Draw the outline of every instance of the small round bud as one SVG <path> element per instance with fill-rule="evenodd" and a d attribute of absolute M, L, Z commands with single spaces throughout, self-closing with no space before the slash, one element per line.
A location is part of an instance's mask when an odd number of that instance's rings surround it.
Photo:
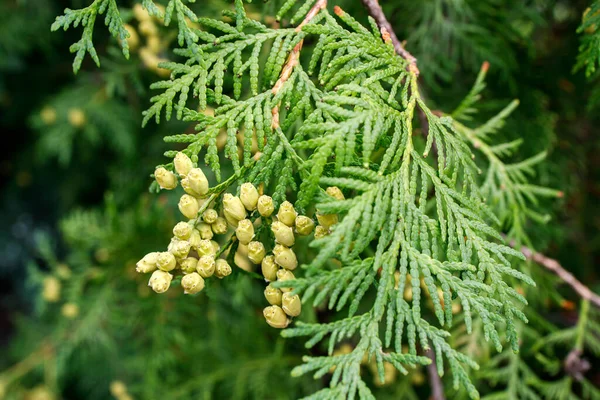
<path fill-rule="evenodd" d="M 209 188 L 209 184 L 207 179 L 203 171 L 199 168 L 192 168 L 188 173 L 186 177 L 188 185 L 193 191 L 197 193 L 201 196 L 203 196 L 207 194 Z"/>
<path fill-rule="evenodd" d="M 224 234 L 227 232 L 228 226 L 226 219 L 222 217 L 218 217 L 214 223 L 210 226 L 215 234 Z"/>
<path fill-rule="evenodd" d="M 277 271 L 281 268 L 274 262 L 274 256 L 271 255 L 264 257 L 261 263 L 261 271 L 263 275 L 267 281 L 275 281 L 277 278 Z"/>
<path fill-rule="evenodd" d="M 158 252 L 152 252 L 145 255 L 141 260 L 136 263 L 136 272 L 141 273 L 147 273 L 152 272 L 158 268 L 156 264 L 158 257 L 160 253 Z"/>
<path fill-rule="evenodd" d="M 257 264 L 261 263 L 265 256 L 266 252 L 264 245 L 260 242 L 256 241 L 253 241 L 248 244 L 248 258 L 252 263 Z"/>
<path fill-rule="evenodd" d="M 183 273 L 185 274 L 189 274 L 197 270 L 198 259 L 197 259 L 193 257 L 188 257 L 180 261 L 180 267 Z"/>
<path fill-rule="evenodd" d="M 338 215 L 336 214 L 322 214 L 318 213 L 316 214 L 319 224 L 328 229 L 333 225 L 337 223 L 338 223 Z"/>
<path fill-rule="evenodd" d="M 208 239 L 208 240 L 212 239 L 214 234 L 213 233 L 211 225 L 201 222 L 203 223 L 198 224 L 197 230 L 198 230 L 202 239 Z"/>
<path fill-rule="evenodd" d="M 305 236 L 311 234 L 315 226 L 314 221 L 310 218 L 306 216 L 300 215 L 296 217 L 295 224 L 296 232 L 301 235 Z"/>
<path fill-rule="evenodd" d="M 294 234 L 292 228 L 288 226 L 280 221 L 276 221 L 271 224 L 271 229 L 275 237 L 275 240 L 279 243 L 289 247 L 293 246 L 295 241 Z"/>
<path fill-rule="evenodd" d="M 207 255 L 201 257 L 198 261 L 196 269 L 199 274 L 204 278 L 207 278 L 213 275 L 215 271 L 215 260 L 213 256 Z"/>
<path fill-rule="evenodd" d="M 174 269 L 176 265 L 176 261 L 175 257 L 172 253 L 168 252 L 161 252 L 158 256 L 156 262 L 156 266 L 161 270 L 166 272 L 170 271 Z"/>
<path fill-rule="evenodd" d="M 69 112 L 68 113 L 67 118 L 69 122 L 73 127 L 78 128 L 82 127 L 86 122 L 86 116 L 82 109 L 76 108 L 72 108 L 67 111 Z"/>
<path fill-rule="evenodd" d="M 256 209 L 259 196 L 258 192 L 255 186 L 251 183 L 248 182 L 241 185 L 240 192 L 240 199 L 244 206 L 248 211 L 252 211 Z"/>
<path fill-rule="evenodd" d="M 199 231 L 197 229 L 193 229 L 189 238 L 188 241 L 190 244 L 192 248 L 196 249 L 199 245 L 202 239 L 202 238 Z"/>
<path fill-rule="evenodd" d="M 329 233 L 329 229 L 323 226 L 319 225 L 317 226 L 316 227 L 314 237 L 315 239 L 319 239 L 328 235 Z"/>
<path fill-rule="evenodd" d="M 288 201 L 284 201 L 280 206 L 277 215 L 278 220 L 282 222 L 288 226 L 294 226 L 294 224 L 297 214 L 292 204 Z"/>
<path fill-rule="evenodd" d="M 178 223 L 174 226 L 173 231 L 174 236 L 181 240 L 186 240 L 190 238 L 193 229 L 191 225 L 188 223 L 183 221 Z"/>
<path fill-rule="evenodd" d="M 286 314 L 292 317 L 298 316 L 301 312 L 301 301 L 299 295 L 291 295 L 288 291 L 287 293 L 283 293 L 282 298 L 282 308 Z"/>
<path fill-rule="evenodd" d="M 200 256 L 211 255 L 209 256 L 213 256 L 217 253 L 216 252 L 215 248 L 211 242 L 211 240 L 206 239 L 202 239 L 196 249 L 196 250 Z"/>
<path fill-rule="evenodd" d="M 290 270 L 294 270 L 298 265 L 297 258 L 293 250 L 289 248 L 282 245 L 276 245 L 273 251 L 275 263 L 286 269 Z"/>
<path fill-rule="evenodd" d="M 70 268 L 67 264 L 61 263 L 56 266 L 56 272 L 59 278 L 64 279 L 68 279 L 72 276 L 72 272 Z"/>
<path fill-rule="evenodd" d="M 137 3 L 133 6 L 132 10 L 134 13 L 135 18 L 139 21 L 142 21 L 151 19 L 150 15 L 148 13 L 143 7 L 141 3 Z"/>
<path fill-rule="evenodd" d="M 218 214 L 216 210 L 211 208 L 208 208 L 203 214 L 203 221 L 208 224 L 212 224 L 216 222 L 218 218 Z"/>
<path fill-rule="evenodd" d="M 170 286 L 173 276 L 173 275 L 167 272 L 160 270 L 156 270 L 158 271 L 154 271 L 149 280 L 149 286 L 157 293 L 163 293 L 167 291 Z"/>
<path fill-rule="evenodd" d="M 55 302 L 59 301 L 60 297 L 61 289 L 61 285 L 60 281 L 56 278 L 52 276 L 47 276 L 49 277 L 44 278 L 43 283 L 42 297 L 48 302 Z"/>
<path fill-rule="evenodd" d="M 204 288 L 205 284 L 204 280 L 197 272 L 193 272 L 189 274 L 182 277 L 181 281 L 181 285 L 184 290 L 184 294 L 195 294 L 199 292 Z"/>
<path fill-rule="evenodd" d="M 49 106 L 45 106 L 40 112 L 40 116 L 43 122 L 48 125 L 53 124 L 56 120 L 57 119 L 57 115 L 56 111 L 53 107 Z"/>
<path fill-rule="evenodd" d="M 240 220 L 236 229 L 236 236 L 241 243 L 247 245 L 253 239 L 254 235 L 254 228 L 252 222 L 248 219 Z"/>
<path fill-rule="evenodd" d="M 267 217 L 271 216 L 274 211 L 274 206 L 273 201 L 271 197 L 266 195 L 261 195 L 258 200 L 257 205 L 258 210 L 261 216 L 266 217 Z"/>
<path fill-rule="evenodd" d="M 177 186 L 177 178 L 173 172 L 167 170 L 163 166 L 155 170 L 154 174 L 156 182 L 158 183 L 161 189 L 172 190 Z"/>
<path fill-rule="evenodd" d="M 246 218 L 246 211 L 244 206 L 239 198 L 228 193 L 226 193 L 223 198 L 224 212 L 225 216 L 230 218 L 238 221 L 242 220 Z"/>
<path fill-rule="evenodd" d="M 329 186 L 326 190 L 326 194 L 338 200 L 344 200 L 345 198 L 342 192 L 338 187 L 334 186 L 330 187 Z"/>
<path fill-rule="evenodd" d="M 230 275 L 232 271 L 231 267 L 230 266 L 225 259 L 217 259 L 215 263 L 215 273 L 214 275 L 220 279 Z"/>
<path fill-rule="evenodd" d="M 271 327 L 280 329 L 285 328 L 289 325 L 289 320 L 286 315 L 282 308 L 276 305 L 271 306 L 267 307 L 263 310 L 263 314 L 267 322 Z"/>
<path fill-rule="evenodd" d="M 62 306 L 61 310 L 61 314 L 65 317 L 69 319 L 72 319 L 77 317 L 79 313 L 79 306 L 73 303 L 67 303 Z"/>
<path fill-rule="evenodd" d="M 277 281 L 281 281 L 294 280 L 295 278 L 294 274 L 290 271 L 286 269 L 281 269 L 277 271 Z M 289 292 L 293 289 L 290 287 L 279 288 L 283 292 Z"/>
<path fill-rule="evenodd" d="M 116 398 L 120 398 L 125 395 L 127 394 L 127 388 L 125 384 L 121 381 L 116 380 L 116 381 L 111 382 L 109 389 L 111 394 Z"/>
<path fill-rule="evenodd" d="M 178 206 L 181 213 L 186 217 L 190 219 L 196 218 L 199 210 L 198 202 L 197 202 L 196 198 L 188 194 L 184 194 L 180 199 Z"/>
<path fill-rule="evenodd" d="M 197 198 L 200 198 L 201 196 L 199 193 L 193 190 L 187 177 L 186 177 L 182 179 L 181 180 L 181 185 L 185 192 L 190 195 Z"/>
<path fill-rule="evenodd" d="M 276 288 L 271 285 L 268 285 L 264 291 L 264 295 L 268 302 L 272 305 L 277 305 L 281 306 L 282 298 L 282 292 L 280 289 Z"/>
<path fill-rule="evenodd" d="M 191 248 L 191 244 L 187 241 L 179 240 L 174 240 L 171 244 L 169 251 L 171 253 L 178 259 L 182 259 L 187 257 Z"/>
<path fill-rule="evenodd" d="M 157 29 L 156 25 L 154 23 L 151 19 L 147 19 L 142 21 L 141 21 L 138 26 L 139 32 L 146 36 L 156 36 L 158 32 Z"/>
<path fill-rule="evenodd" d="M 182 152 L 178 152 L 174 158 L 174 165 L 175 169 L 179 175 L 184 177 L 190 172 L 193 167 L 192 161 L 187 155 Z"/>

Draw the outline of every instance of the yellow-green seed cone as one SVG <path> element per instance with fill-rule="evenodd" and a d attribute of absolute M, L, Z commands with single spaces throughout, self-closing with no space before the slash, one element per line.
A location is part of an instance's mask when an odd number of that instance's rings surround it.
<path fill-rule="evenodd" d="M 284 201 L 280 206 L 277 215 L 278 220 L 282 222 L 286 225 L 291 227 L 294 226 L 295 221 L 297 214 L 292 204 L 288 201 Z"/>
<path fill-rule="evenodd" d="M 197 225 L 197 230 L 199 231 L 201 239 L 207 239 L 209 240 L 213 238 L 214 234 L 211 225 L 210 225 L 206 223 L 202 222 Z"/>
<path fill-rule="evenodd" d="M 191 247 L 195 249 L 196 248 L 199 246 L 200 242 L 202 239 L 199 231 L 195 229 L 193 229 L 189 238 L 188 241 L 190 243 Z"/>
<path fill-rule="evenodd" d="M 174 173 L 165 169 L 164 167 L 160 167 L 155 170 L 154 174 L 156 182 L 158 183 L 161 189 L 172 190 L 177 186 L 177 178 Z"/>
<path fill-rule="evenodd" d="M 290 270 L 294 270 L 298 265 L 297 258 L 293 250 L 285 246 L 281 245 L 276 245 L 273 251 L 275 263 L 286 269 Z"/>
<path fill-rule="evenodd" d="M 173 232 L 174 236 L 181 240 L 188 240 L 191 235 L 193 229 L 191 225 L 187 222 L 181 222 L 177 223 L 173 229 Z"/>
<path fill-rule="evenodd" d="M 179 151 L 174 158 L 174 167 L 178 174 L 184 177 L 188 174 L 193 167 L 192 160 L 185 154 Z"/>
<path fill-rule="evenodd" d="M 53 276 L 49 276 L 44 278 L 43 283 L 42 297 L 48 302 L 57 302 L 60 300 L 61 286 L 60 280 Z"/>
<path fill-rule="evenodd" d="M 305 236 L 311 234 L 314 229 L 315 225 L 314 221 L 310 218 L 306 216 L 300 215 L 296 217 L 295 224 L 296 232 L 301 235 Z"/>
<path fill-rule="evenodd" d="M 258 200 L 257 205 L 258 210 L 261 216 L 266 217 L 267 217 L 271 216 L 274 211 L 274 205 L 273 201 L 271 197 L 266 195 L 261 195 Z"/>
<path fill-rule="evenodd" d="M 282 298 L 282 294 L 283 294 L 281 290 L 272 286 L 273 285 L 268 285 L 264 291 L 264 295 L 268 302 L 272 305 L 277 305 L 281 306 Z"/>
<path fill-rule="evenodd" d="M 248 258 L 252 263 L 256 264 L 260 264 L 263 260 L 265 256 L 266 252 L 264 245 L 260 242 L 256 241 L 253 241 L 248 244 Z"/>
<path fill-rule="evenodd" d="M 252 222 L 248 219 L 240 220 L 236 229 L 236 236 L 240 243 L 247 245 L 253 239 L 254 235 L 254 228 Z"/>
<path fill-rule="evenodd" d="M 217 234 L 221 235 L 226 233 L 228 229 L 228 225 L 226 219 L 222 217 L 218 217 L 212 225 L 211 223 L 211 227 L 214 233 Z"/>
<path fill-rule="evenodd" d="M 170 286 L 173 276 L 173 275 L 167 272 L 160 270 L 155 270 L 152 274 L 149 280 L 149 286 L 157 293 L 163 293 L 167 291 Z"/>
<path fill-rule="evenodd" d="M 187 257 L 179 262 L 180 266 L 181 269 L 184 274 L 188 274 L 196 271 L 198 262 L 198 259 L 197 259 L 193 257 Z"/>
<path fill-rule="evenodd" d="M 223 278 L 231 274 L 232 270 L 230 266 L 225 259 L 217 259 L 216 262 L 215 269 L 215 273 L 214 275 L 218 278 Z"/>
<path fill-rule="evenodd" d="M 314 237 L 315 239 L 319 239 L 328 235 L 329 233 L 329 229 L 323 226 L 319 225 L 317 226 L 316 227 Z"/>
<path fill-rule="evenodd" d="M 294 280 L 295 278 L 294 274 L 290 271 L 286 269 L 280 269 L 277 273 L 277 281 L 281 281 Z M 293 289 L 290 287 L 279 288 L 283 291 L 281 292 L 289 292 Z"/>
<path fill-rule="evenodd" d="M 226 217 L 228 219 L 240 221 L 246 218 L 246 210 L 244 206 L 239 197 L 231 195 L 230 193 L 226 193 L 223 198 L 223 210 Z"/>
<path fill-rule="evenodd" d="M 204 288 L 205 284 L 204 280 L 197 272 L 193 272 L 189 274 L 182 277 L 181 281 L 181 285 L 184 290 L 184 294 L 195 294 L 199 292 Z"/>
<path fill-rule="evenodd" d="M 172 253 L 168 252 L 162 252 L 157 256 L 156 265 L 160 271 L 161 270 L 167 272 L 173 270 L 176 266 L 176 261 L 175 257 Z"/>
<path fill-rule="evenodd" d="M 345 198 L 342 192 L 338 187 L 334 186 L 330 187 L 329 186 L 326 190 L 326 194 L 338 200 L 344 200 Z"/>
<path fill-rule="evenodd" d="M 200 256 L 208 255 L 213 256 L 216 254 L 215 248 L 212 243 L 211 240 L 205 239 L 204 239 L 200 241 L 200 243 L 196 248 L 196 250 Z"/>
<path fill-rule="evenodd" d="M 283 293 L 282 298 L 282 308 L 285 313 L 290 316 L 294 317 L 298 316 L 301 312 L 301 301 L 299 295 L 292 295 L 288 292 L 289 293 Z"/>
<path fill-rule="evenodd" d="M 289 325 L 289 320 L 286 315 L 282 308 L 276 305 L 271 306 L 267 307 L 262 311 L 266 321 L 271 327 L 280 329 L 285 328 Z"/>
<path fill-rule="evenodd" d="M 199 198 L 203 196 L 199 193 L 193 190 L 187 177 L 182 179 L 181 179 L 180 183 L 185 192 L 190 195 L 194 197 Z"/>
<path fill-rule="evenodd" d="M 216 265 L 214 257 L 209 255 L 200 257 L 197 264 L 196 271 L 204 278 L 208 278 L 214 274 Z"/>
<path fill-rule="evenodd" d="M 178 207 L 181 213 L 186 217 L 190 219 L 196 218 L 199 210 L 198 202 L 195 197 L 188 194 L 184 194 L 180 199 L 179 204 L 178 202 Z"/>
<path fill-rule="evenodd" d="M 281 268 L 274 262 L 274 256 L 271 255 L 264 257 L 261 263 L 261 271 L 264 277 L 268 281 L 275 281 L 277 278 L 277 271 Z"/>
<path fill-rule="evenodd" d="M 331 226 L 335 225 L 338 221 L 338 215 L 336 214 L 323 214 L 317 213 L 317 219 L 320 225 L 324 227 L 329 229 Z"/>
<path fill-rule="evenodd" d="M 174 255 L 176 259 L 182 259 L 187 257 L 191 248 L 190 242 L 186 241 L 174 239 L 171 243 L 169 247 L 169 252 L 173 254 Z"/>
<path fill-rule="evenodd" d="M 216 210 L 211 208 L 208 209 L 203 212 L 203 221 L 208 224 L 211 225 L 216 222 L 218 218 L 218 214 Z"/>
<path fill-rule="evenodd" d="M 256 209 L 259 196 L 258 192 L 255 186 L 251 183 L 248 182 L 241 185 L 240 190 L 240 199 L 244 206 L 248 211 L 252 211 Z"/>
<path fill-rule="evenodd" d="M 147 273 L 152 272 L 157 269 L 157 265 L 156 265 L 158 257 L 160 253 L 158 252 L 152 252 L 145 255 L 141 260 L 136 263 L 136 272 L 141 273 Z"/>
<path fill-rule="evenodd" d="M 192 190 L 197 193 L 201 196 L 205 196 L 208 192 L 209 186 L 208 180 L 203 172 L 200 168 L 192 168 L 189 172 L 186 177 L 187 183 Z"/>
<path fill-rule="evenodd" d="M 280 221 L 276 221 L 271 224 L 271 229 L 277 242 L 288 247 L 294 246 L 295 240 L 293 230 L 291 227 L 285 224 Z"/>

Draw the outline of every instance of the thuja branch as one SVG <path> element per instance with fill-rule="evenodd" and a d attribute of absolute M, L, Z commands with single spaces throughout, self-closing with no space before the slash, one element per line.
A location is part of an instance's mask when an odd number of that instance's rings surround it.
<path fill-rule="evenodd" d="M 408 70 L 418 76 L 420 72 L 417 66 L 417 60 L 411 53 L 406 50 L 396 35 L 391 25 L 387 19 L 378 1 L 379 0 L 361 0 L 363 4 L 367 9 L 369 13 L 375 20 L 382 31 L 382 35 L 389 35 L 394 47 L 395 51 L 409 63 Z"/>

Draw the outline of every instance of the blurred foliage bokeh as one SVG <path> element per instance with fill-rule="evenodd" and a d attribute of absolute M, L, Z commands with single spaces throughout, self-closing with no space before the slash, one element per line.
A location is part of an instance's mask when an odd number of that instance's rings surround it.
<path fill-rule="evenodd" d="M 141 128 L 142 111 L 150 106 L 150 85 L 166 72 L 155 66 L 160 59 L 175 59 L 176 32 L 170 28 L 145 26 L 136 19 L 132 1 L 119 1 L 123 17 L 132 30 L 130 60 L 125 60 L 116 42 L 102 26 L 93 33 L 102 68 L 86 58 L 79 73 L 74 76 L 69 46 L 79 38 L 77 29 L 50 34 L 50 25 L 65 8 L 85 8 L 89 0 L 4 0 L 0 2 L 0 125 L 5 151 L 0 166 L 0 355 L 0 399 L 179 399 L 196 398 L 283 399 L 303 397 L 328 384 L 327 379 L 291 378 L 290 372 L 306 352 L 301 341 L 285 340 L 262 320 L 263 283 L 240 273 L 207 288 L 206 294 L 191 301 L 176 293 L 156 297 L 133 268 L 140 256 L 161 246 L 177 219 L 174 195 L 149 193 L 150 174 L 164 159 L 164 136 L 194 129 L 179 120 Z M 600 140 L 597 114 L 600 107 L 600 83 L 595 75 L 574 70 L 582 33 L 576 33 L 589 1 L 569 0 L 381 0 L 381 5 L 397 34 L 419 61 L 423 94 L 438 110 L 451 111 L 468 92 L 484 60 L 491 64 L 477 119 L 486 120 L 515 98 L 521 102 L 498 134 L 504 140 L 523 139 L 520 156 L 527 157 L 547 150 L 547 159 L 536 167 L 539 184 L 564 191 L 563 199 L 541 203 L 538 211 L 553 216 L 549 224 L 527 227 L 534 248 L 555 259 L 596 292 L 600 292 Z M 525 398 L 600 398 L 600 313 L 538 266 L 530 265 L 539 286 L 526 294 L 534 312 L 521 334 L 526 345 L 518 356 L 507 350 L 497 356 L 479 335 L 463 339 L 457 326 L 455 342 L 483 366 L 472 378 L 481 394 L 500 399 Z M 430 392 L 425 368 L 374 387 L 377 398 L 426 398 Z M 204 0 L 189 5 L 200 16 L 218 17 L 233 5 L 224 0 Z M 271 25 L 279 1 L 248 3 L 248 12 Z M 366 16 L 360 1 L 340 0 L 333 2 L 355 16 Z M 577 346 L 583 368 L 581 377 L 565 360 Z"/>

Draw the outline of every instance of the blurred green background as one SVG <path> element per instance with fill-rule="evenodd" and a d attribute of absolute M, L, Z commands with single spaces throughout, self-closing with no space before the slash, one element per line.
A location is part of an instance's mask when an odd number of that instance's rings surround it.
<path fill-rule="evenodd" d="M 328 383 L 325 379 L 291 378 L 288 373 L 304 355 L 303 343 L 283 340 L 262 321 L 262 284 L 239 276 L 212 286 L 205 296 L 190 301 L 177 295 L 154 296 L 131 268 L 140 256 L 163 245 L 176 219 L 175 197 L 147 192 L 154 166 L 163 162 L 164 135 L 189 131 L 190 125 L 175 121 L 141 128 L 141 112 L 150 105 L 150 84 L 162 77 L 145 50 L 152 48 L 154 57 L 173 60 L 174 30 L 157 26 L 160 36 L 149 35 L 132 13 L 133 1 L 119 1 L 126 22 L 135 30 L 138 42 L 128 62 L 99 22 L 93 37 L 103 66 L 97 68 L 87 57 L 79 74 L 74 76 L 69 45 L 79 39 L 79 29 L 50 33 L 50 25 L 63 9 L 86 7 L 88 0 L 1 0 L 0 5 L 0 125 L 4 152 L 0 168 L 0 398 L 18 399 L 199 398 L 298 398 Z M 452 110 L 469 90 L 483 61 L 491 62 L 488 83 L 477 119 L 485 120 L 514 98 L 521 100 L 498 139 L 524 139 L 521 158 L 548 150 L 548 159 L 538 167 L 538 183 L 564 191 L 565 198 L 538 206 L 553 217 L 547 225 L 528 227 L 536 249 L 555 259 L 594 290 L 599 291 L 600 222 L 599 79 L 573 72 L 579 44 L 577 30 L 588 1 L 518 0 L 381 0 L 382 7 L 406 47 L 419 59 L 424 95 L 438 110 Z M 572 328 L 577 321 L 580 300 L 566 287 L 556 284 L 556 292 L 531 294 L 545 307 L 531 328 L 546 332 Z M 562 362 L 570 349 L 568 342 L 545 353 L 526 354 L 521 362 L 530 366 L 544 382 L 555 383 L 570 377 Z M 377 398 L 427 398 L 429 391 L 424 369 L 378 389 Z M 198 15 L 216 17 L 232 4 L 221 0 L 205 0 L 191 5 Z M 249 4 L 248 12 L 270 24 L 278 1 Z M 593 385 L 600 386 L 600 368 L 595 347 L 585 356 L 592 366 L 584 374 Z M 482 395 L 502 389 L 483 374 L 475 378 Z M 352 15 L 365 16 L 361 1 L 334 1 Z M 582 387 L 572 384 L 567 394 L 591 398 Z M 478 361 L 484 366 L 488 351 L 482 350 Z M 127 392 L 122 392 L 115 381 L 123 382 Z"/>

